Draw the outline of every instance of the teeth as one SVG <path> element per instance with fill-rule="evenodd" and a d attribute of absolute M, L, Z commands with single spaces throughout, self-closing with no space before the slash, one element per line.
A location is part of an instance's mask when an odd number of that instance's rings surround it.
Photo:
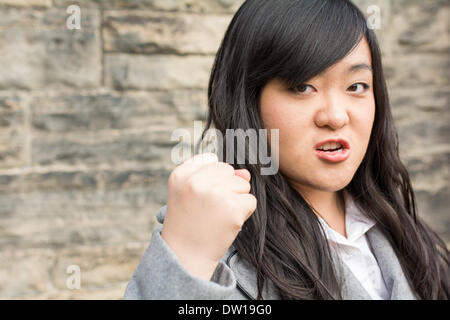
<path fill-rule="evenodd" d="M 329 142 L 324 144 L 320 147 L 318 148 L 321 150 L 331 150 L 339 148 L 342 150 L 343 148 L 341 144 L 337 142 Z"/>

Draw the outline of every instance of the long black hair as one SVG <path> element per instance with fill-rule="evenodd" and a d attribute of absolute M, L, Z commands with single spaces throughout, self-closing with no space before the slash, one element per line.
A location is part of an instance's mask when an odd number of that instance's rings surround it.
<path fill-rule="evenodd" d="M 263 129 L 260 114 L 260 96 L 262 89 L 271 79 L 279 78 L 291 87 L 301 84 L 322 72 L 346 56 L 364 37 L 367 41 L 371 52 L 373 73 L 373 86 L 376 109 L 375 118 L 367 151 L 351 182 L 345 187 L 365 214 L 374 220 L 394 248 L 406 277 L 418 298 L 427 299 L 448 299 L 450 295 L 449 272 L 449 252 L 444 242 L 417 214 L 415 198 L 408 173 L 399 156 L 398 139 L 390 108 L 387 88 L 383 73 L 380 49 L 375 34 L 367 25 L 364 15 L 354 4 L 347 0 L 246 0 L 235 14 L 224 36 L 212 69 L 208 90 L 209 114 L 204 132 L 213 127 L 225 135 L 226 129 Z M 289 185 L 280 171 L 274 175 L 260 175 L 261 164 L 238 164 L 234 155 L 234 168 L 247 168 L 252 175 L 251 191 L 258 200 L 257 209 L 244 225 L 234 243 L 239 255 L 257 269 L 258 298 L 262 298 L 262 289 L 266 280 L 270 278 L 283 299 L 342 299 L 340 281 L 333 266 L 330 248 L 315 214 L 304 198 Z M 225 159 L 227 150 L 222 151 Z"/>

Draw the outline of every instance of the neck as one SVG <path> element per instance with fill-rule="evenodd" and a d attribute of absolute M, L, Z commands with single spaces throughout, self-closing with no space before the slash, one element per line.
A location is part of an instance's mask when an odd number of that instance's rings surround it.
<path fill-rule="evenodd" d="M 294 186 L 294 189 L 297 190 L 313 210 L 313 212 L 327 222 L 330 227 L 341 234 L 346 238 L 345 221 L 345 203 L 343 194 L 343 190 L 335 191 L 325 191 L 302 186 Z"/>

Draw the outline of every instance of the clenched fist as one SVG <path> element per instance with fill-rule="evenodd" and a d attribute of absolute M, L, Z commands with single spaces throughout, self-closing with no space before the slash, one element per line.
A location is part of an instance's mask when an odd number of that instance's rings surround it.
<path fill-rule="evenodd" d="M 194 156 L 175 168 L 170 175 L 168 183 L 168 198 L 166 214 L 161 235 L 180 261 L 192 274 L 206 280 L 210 279 L 221 258 L 235 239 L 244 223 L 256 209 L 257 203 L 256 199 L 250 192 L 250 173 L 247 169 L 236 170 L 229 164 L 218 161 L 218 156 L 210 152 Z"/>

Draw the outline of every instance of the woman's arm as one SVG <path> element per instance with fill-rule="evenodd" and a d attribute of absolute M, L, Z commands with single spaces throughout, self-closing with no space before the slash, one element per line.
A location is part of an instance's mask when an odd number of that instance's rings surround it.
<path fill-rule="evenodd" d="M 160 234 L 161 225 L 153 232 L 152 239 L 131 279 L 126 288 L 124 299 L 147 299 L 156 300 L 165 299 L 169 300 L 184 299 L 188 300 L 207 299 L 235 299 L 238 292 L 236 288 L 236 281 L 232 270 L 221 260 L 217 266 L 210 281 L 199 278 L 190 273 L 180 262 L 177 257 L 171 250 Z"/>

